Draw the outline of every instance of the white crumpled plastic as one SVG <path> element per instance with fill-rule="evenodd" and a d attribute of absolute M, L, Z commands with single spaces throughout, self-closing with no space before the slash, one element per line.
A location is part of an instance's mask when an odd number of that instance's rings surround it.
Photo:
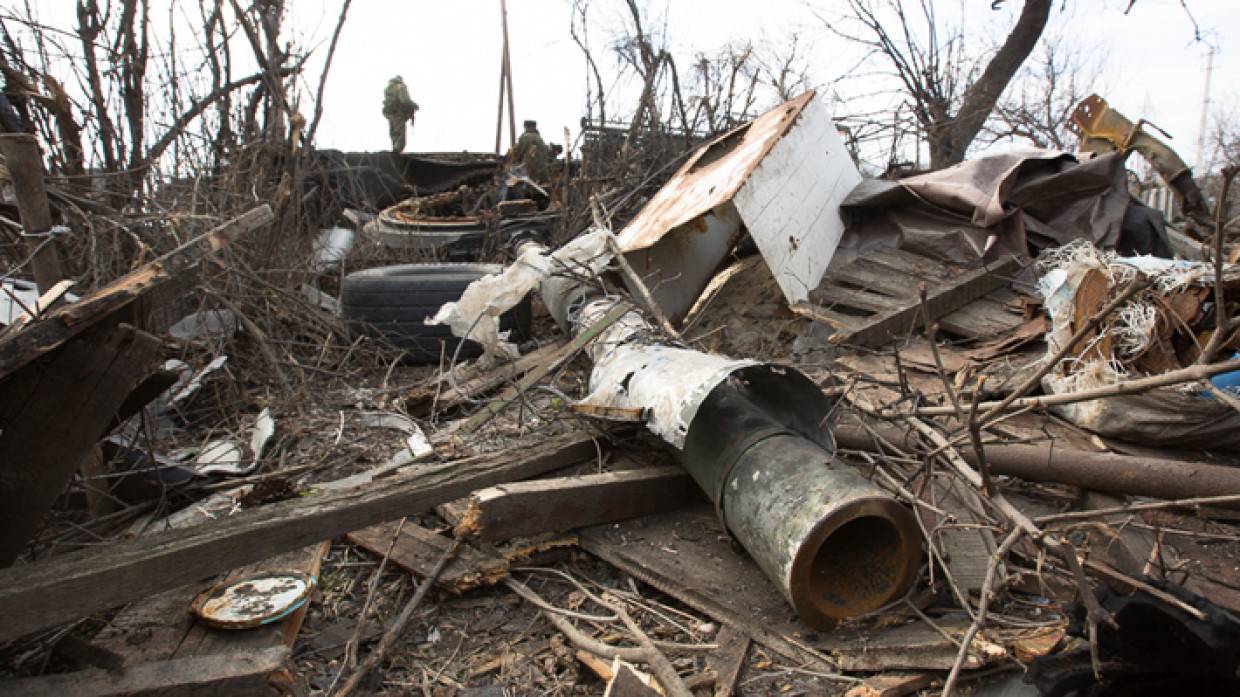
<path fill-rule="evenodd" d="M 586 275 L 595 275 L 609 263 L 612 257 L 608 240 L 612 232 L 596 227 L 550 254 L 542 246 L 530 246 L 500 274 L 490 274 L 470 284 L 457 301 L 444 304 L 433 318 L 426 320 L 427 325 L 448 325 L 455 336 L 471 339 L 483 346 L 485 362 L 500 354 L 515 359 L 519 354 L 516 345 L 506 341 L 506 333 L 499 332 L 499 316 L 516 305 L 531 291 L 539 287 L 541 281 L 558 271 L 574 270 Z"/>

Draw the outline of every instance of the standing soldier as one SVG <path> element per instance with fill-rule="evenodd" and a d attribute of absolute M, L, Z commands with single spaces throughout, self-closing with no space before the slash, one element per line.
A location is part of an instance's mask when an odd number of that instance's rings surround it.
<path fill-rule="evenodd" d="M 525 120 L 524 125 L 524 131 L 517 141 L 513 153 L 513 161 L 524 165 L 528 176 L 535 182 L 544 183 L 548 178 L 548 167 L 549 151 L 548 147 L 541 137 L 534 120 Z"/>
<path fill-rule="evenodd" d="M 384 91 L 383 109 L 382 114 L 389 122 L 389 132 L 393 152 L 399 153 L 404 150 L 406 142 L 406 133 L 405 122 L 413 123 L 419 106 L 411 99 L 407 88 L 401 76 L 397 75 L 390 80 Z"/>

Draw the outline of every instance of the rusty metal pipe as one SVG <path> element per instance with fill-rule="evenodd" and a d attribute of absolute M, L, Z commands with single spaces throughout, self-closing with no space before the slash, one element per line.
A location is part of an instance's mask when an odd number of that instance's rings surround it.
<path fill-rule="evenodd" d="M 1196 462 L 1174 461 L 1033 445 L 1011 445 L 989 444 L 984 446 L 985 456 L 992 472 L 1028 480 L 1061 483 L 1112 494 L 1146 496 L 1171 500 L 1209 496 L 1240 494 L 1240 468 Z M 873 450 L 874 442 L 869 433 L 857 425 L 840 425 L 835 432 L 840 447 L 859 450 Z M 910 436 L 910 431 L 891 425 L 880 425 L 875 430 L 885 439 L 900 445 Z M 969 463 L 977 465 L 971 448 L 961 447 L 959 452 Z"/>

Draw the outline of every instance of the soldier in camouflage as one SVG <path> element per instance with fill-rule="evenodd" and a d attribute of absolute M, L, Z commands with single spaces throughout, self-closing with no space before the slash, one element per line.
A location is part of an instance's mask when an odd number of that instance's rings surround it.
<path fill-rule="evenodd" d="M 391 79 L 384 91 L 383 109 L 382 113 L 389 123 L 389 134 L 392 144 L 392 151 L 398 153 L 404 150 L 406 142 L 406 133 L 405 122 L 413 123 L 419 106 L 411 99 L 402 77 L 398 75 Z"/>
<path fill-rule="evenodd" d="M 524 125 L 524 131 L 517 141 L 513 151 L 513 162 L 524 165 L 528 176 L 535 182 L 544 183 L 548 180 L 549 149 L 539 134 L 536 122 L 532 120 L 525 120 Z"/>

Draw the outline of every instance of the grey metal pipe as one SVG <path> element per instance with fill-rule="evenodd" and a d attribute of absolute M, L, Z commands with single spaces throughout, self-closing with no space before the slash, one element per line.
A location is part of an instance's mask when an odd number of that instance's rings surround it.
<path fill-rule="evenodd" d="M 782 592 L 807 625 L 826 630 L 839 621 L 871 612 L 902 596 L 915 580 L 922 559 L 921 538 L 912 512 L 850 466 L 837 460 L 827 420 L 834 405 L 819 388 L 797 371 L 777 366 L 761 365 L 739 369 L 715 387 L 696 410 L 680 457 L 686 468 L 713 501 L 724 524 Z"/>

